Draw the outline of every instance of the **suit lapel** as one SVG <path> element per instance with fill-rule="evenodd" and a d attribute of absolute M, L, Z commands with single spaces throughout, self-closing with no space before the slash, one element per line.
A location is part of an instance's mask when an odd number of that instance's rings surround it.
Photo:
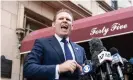
<path fill-rule="evenodd" d="M 75 60 L 78 61 L 78 49 L 79 49 L 74 43 L 70 41 L 71 44 L 75 55 Z"/>
<path fill-rule="evenodd" d="M 58 41 L 55 37 L 56 36 L 54 36 L 50 38 L 49 41 L 51 45 L 55 50 L 59 56 L 61 61 L 62 62 L 66 61 L 65 60 L 63 52 L 61 47 Z"/>

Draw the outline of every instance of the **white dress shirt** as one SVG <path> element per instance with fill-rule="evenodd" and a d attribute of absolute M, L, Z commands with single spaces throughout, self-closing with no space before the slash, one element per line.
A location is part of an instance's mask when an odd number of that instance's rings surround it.
<path fill-rule="evenodd" d="M 60 41 L 63 39 L 56 34 L 55 35 L 55 36 L 59 43 L 63 51 L 64 57 L 66 61 L 64 46 L 64 43 Z M 74 52 L 69 40 L 69 37 L 66 38 L 66 39 L 68 42 L 68 46 L 71 52 L 73 59 L 74 61 L 75 59 L 75 57 Z M 56 65 L 56 70 L 55 79 L 59 79 L 59 72 L 58 74 L 59 69 L 59 65 Z"/>

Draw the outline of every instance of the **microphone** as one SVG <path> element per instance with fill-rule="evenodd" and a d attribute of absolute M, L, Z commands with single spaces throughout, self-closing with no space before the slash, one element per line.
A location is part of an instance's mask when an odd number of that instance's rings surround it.
<path fill-rule="evenodd" d="M 129 61 L 133 66 L 133 57 L 129 59 Z"/>
<path fill-rule="evenodd" d="M 86 59 L 85 64 L 86 65 L 82 66 L 82 73 L 80 75 L 80 79 L 78 80 L 89 80 L 87 79 L 91 80 L 95 80 L 95 76 L 94 78 L 95 74 L 94 76 L 94 70 L 93 65 L 91 61 L 92 60 L 87 60 Z"/>
<path fill-rule="evenodd" d="M 85 74 L 89 73 L 89 74 L 93 72 L 93 68 L 91 60 L 87 60 L 86 59 L 85 64 L 82 68 L 83 72 L 82 71 L 81 75 L 85 75 Z"/>
<path fill-rule="evenodd" d="M 105 74 L 104 76 L 103 71 L 106 72 L 107 72 L 109 80 L 113 80 L 113 78 L 110 66 L 110 62 L 112 61 L 112 57 L 110 51 L 109 53 L 103 45 L 102 41 L 101 40 L 97 38 L 93 38 L 89 43 L 90 48 L 90 52 L 92 56 L 91 59 L 92 57 L 92 62 L 95 64 L 93 65 L 97 67 L 97 70 L 100 70 L 100 72 L 102 80 L 105 80 Z M 104 71 L 103 67 L 104 68 L 106 68 L 106 71 Z"/>
<path fill-rule="evenodd" d="M 130 74 L 128 75 L 133 74 L 133 58 L 132 58 L 128 60 L 130 61 L 128 62 L 129 61 L 125 62 L 124 63 L 124 71 L 123 69 L 124 74 Z"/>
<path fill-rule="evenodd" d="M 129 59 L 129 63 L 131 64 L 130 67 L 131 65 L 130 70 L 131 74 L 133 75 L 133 57 Z"/>
<path fill-rule="evenodd" d="M 121 68 L 121 66 L 124 66 L 123 60 L 122 59 L 118 52 L 118 50 L 114 47 L 113 46 L 110 50 L 110 51 L 112 55 L 112 59 L 113 57 L 112 62 L 112 66 L 118 69 L 117 70 L 117 71 L 121 80 L 124 80 L 124 78 Z"/>

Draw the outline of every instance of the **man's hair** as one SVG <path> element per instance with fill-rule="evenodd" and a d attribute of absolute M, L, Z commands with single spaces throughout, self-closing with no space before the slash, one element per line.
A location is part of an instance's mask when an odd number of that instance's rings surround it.
<path fill-rule="evenodd" d="M 71 11 L 67 9 L 59 9 L 61 10 L 57 11 L 55 15 L 54 14 L 53 22 L 55 22 L 57 15 L 62 12 L 66 12 L 70 14 L 73 20 L 73 15 Z"/>

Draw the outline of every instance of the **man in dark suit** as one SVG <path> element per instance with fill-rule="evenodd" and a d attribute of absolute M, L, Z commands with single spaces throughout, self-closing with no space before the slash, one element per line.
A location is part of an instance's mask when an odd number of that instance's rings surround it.
<path fill-rule="evenodd" d="M 86 58 L 84 49 L 78 45 L 70 41 L 69 38 L 72 29 L 73 29 L 72 25 L 73 19 L 72 13 L 68 10 L 66 9 L 62 9 L 57 12 L 54 18 L 52 25 L 54 27 L 55 31 L 55 35 L 50 37 L 46 38 L 37 39 L 34 44 L 33 48 L 29 54 L 27 56 L 25 60 L 24 67 L 24 75 L 27 79 L 28 80 L 78 80 L 80 73 L 81 75 L 82 69 L 82 65 L 83 65 Z"/>

